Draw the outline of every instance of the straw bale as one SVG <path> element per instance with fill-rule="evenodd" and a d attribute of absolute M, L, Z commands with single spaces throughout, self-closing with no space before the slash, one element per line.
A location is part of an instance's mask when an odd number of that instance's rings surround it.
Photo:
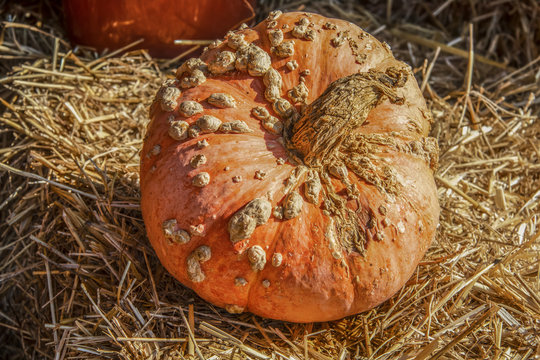
<path fill-rule="evenodd" d="M 440 166 L 436 174 L 442 211 L 438 236 L 412 278 L 394 297 L 371 311 L 330 323 L 294 324 L 259 318 L 248 314 L 232 315 L 203 301 L 164 272 L 147 241 L 139 207 L 138 173 L 139 152 L 148 118 L 148 108 L 160 84 L 188 54 L 169 61 L 153 59 L 143 50 L 98 54 L 90 49 L 70 47 L 60 25 L 58 3 L 46 1 L 3 5 L 0 50 L 0 252 L 0 357 L 48 359 L 415 359 L 540 359 L 540 88 L 540 24 L 540 5 L 534 0 L 365 2 L 364 6 L 354 0 L 259 1 L 258 20 L 274 9 L 314 11 L 354 22 L 392 45 L 395 55 L 412 65 L 434 117 L 432 135 L 438 139 L 441 149 Z"/>

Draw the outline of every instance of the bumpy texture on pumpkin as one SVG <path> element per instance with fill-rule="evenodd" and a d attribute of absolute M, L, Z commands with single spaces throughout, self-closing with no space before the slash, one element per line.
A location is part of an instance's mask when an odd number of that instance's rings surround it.
<path fill-rule="evenodd" d="M 257 27 L 229 33 L 226 39 L 204 52 L 200 59 L 191 60 L 177 72 L 177 79 L 168 80 L 156 97 L 141 157 L 142 211 L 150 240 L 166 270 L 205 299 L 232 312 L 249 311 L 262 316 L 298 322 L 327 321 L 370 309 L 393 295 L 411 276 L 434 236 L 439 214 L 433 171 L 437 165 L 438 149 L 435 139 L 427 137 L 430 126 L 430 116 L 410 68 L 393 57 L 389 49 L 361 29 L 347 22 L 311 14 L 274 12 Z M 174 241 L 178 233 L 183 241 Z"/>

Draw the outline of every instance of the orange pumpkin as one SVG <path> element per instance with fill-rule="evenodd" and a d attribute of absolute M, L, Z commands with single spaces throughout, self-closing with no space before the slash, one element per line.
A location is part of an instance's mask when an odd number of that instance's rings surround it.
<path fill-rule="evenodd" d="M 308 13 L 281 13 L 276 11 L 254 28 L 230 32 L 223 42 L 218 41 L 198 59 L 190 59 L 178 69 L 176 78 L 167 81 L 156 96 L 141 156 L 141 205 L 148 236 L 160 260 L 170 273 L 205 299 L 234 313 L 248 311 L 266 317 L 297 322 L 329 321 L 370 309 L 392 296 L 410 277 L 434 237 L 439 213 L 433 170 L 437 163 L 438 149 L 436 141 L 428 136 L 431 118 L 410 67 L 394 58 L 389 47 L 351 23 Z"/>
<path fill-rule="evenodd" d="M 100 50 L 107 49 L 112 50 L 117 49 L 143 38 L 144 42 L 138 47 L 148 49 L 153 56 L 162 57 L 174 57 L 187 49 L 173 43 L 178 39 L 201 40 L 215 39 L 241 23 L 250 20 L 254 15 L 254 0 L 97 0 L 63 0 L 65 19 L 68 32 L 72 41 L 77 44 L 91 46 Z"/>

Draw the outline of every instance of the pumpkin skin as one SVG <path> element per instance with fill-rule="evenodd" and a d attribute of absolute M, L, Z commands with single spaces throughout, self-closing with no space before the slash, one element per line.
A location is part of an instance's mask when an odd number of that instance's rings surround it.
<path fill-rule="evenodd" d="M 178 79 L 164 84 L 151 109 L 151 118 L 141 154 L 141 207 L 149 238 L 161 262 L 171 274 L 206 300 L 231 312 L 249 311 L 264 317 L 296 322 L 329 321 L 370 309 L 392 296 L 411 276 L 435 235 L 439 212 L 433 170 L 436 165 L 438 149 L 432 138 L 427 138 L 431 118 L 409 66 L 394 59 L 389 48 L 351 23 L 314 14 L 298 13 L 274 14 L 254 28 L 234 32 L 271 55 L 271 65 L 282 77 L 281 98 L 288 98 L 287 91 L 298 85 L 300 76 L 308 91 L 304 104 L 295 104 L 295 115 L 289 118 L 276 111 L 265 97 L 266 86 L 263 77 L 235 70 L 219 75 L 208 73 L 205 82 L 186 89 L 186 66 L 177 71 Z M 325 164 L 302 164 L 303 153 L 290 148 L 292 130 L 305 119 L 308 112 L 315 113 L 317 100 L 333 82 L 359 73 L 362 80 L 376 75 L 393 86 L 390 92 L 367 91 L 377 96 L 358 127 L 332 135 L 332 139 L 361 139 L 369 154 L 362 155 L 368 171 L 348 169 L 347 176 L 325 175 L 333 160 L 324 159 Z M 172 123 L 184 121 L 193 129 L 202 115 L 216 116 L 224 123 L 239 120 L 245 122 L 251 132 L 226 134 L 223 129 L 176 141 L 169 135 Z M 263 199 L 272 206 L 272 214 L 245 238 L 232 240 L 231 224 L 253 199 Z M 278 57 L 270 44 L 268 30 L 282 29 L 285 41 L 294 41 L 294 55 Z M 282 135 L 269 132 L 251 112 L 261 106 L 281 121 L 285 129 Z M 316 166 L 325 180 L 316 203 L 305 194 L 309 179 Z M 227 45 L 239 39 L 232 33 L 224 42 L 203 53 L 200 60 L 211 65 L 221 51 L 236 51 Z M 235 108 L 217 108 L 206 100 L 214 93 L 227 93 L 235 99 Z M 197 101 L 203 111 L 192 116 L 181 116 L 183 101 Z M 306 23 L 315 35 L 313 41 L 293 35 L 296 27 Z M 287 196 L 293 190 L 300 207 L 299 214 L 290 217 Z M 351 246 L 348 233 L 359 233 L 362 241 L 360 245 Z M 355 222 L 345 226 L 338 214 L 348 213 Z M 189 163 L 203 154 L 207 162 L 196 167 Z M 277 252 L 282 255 L 279 267 L 272 264 Z M 294 59 L 299 66 L 291 71 L 286 64 Z M 199 182 L 203 172 L 209 174 L 209 183 Z M 340 204 L 339 213 L 332 213 L 333 204 Z M 347 37 L 343 43 L 336 39 L 341 32 Z M 329 200 L 329 193 L 342 200 Z M 261 255 L 265 255 L 266 263 L 261 266 Z M 285 206 L 285 213 L 277 206 Z"/>
<path fill-rule="evenodd" d="M 199 40 L 211 40 L 223 35 L 229 30 L 254 16 L 254 0 L 135 0 L 63 0 L 66 27 L 73 43 L 95 47 L 100 51 L 106 49 L 115 50 L 142 38 L 146 39 L 137 48 L 147 48 L 152 56 L 167 58 L 176 56 L 186 50 L 187 46 L 179 46 L 174 44 L 174 40 L 178 39 Z"/>

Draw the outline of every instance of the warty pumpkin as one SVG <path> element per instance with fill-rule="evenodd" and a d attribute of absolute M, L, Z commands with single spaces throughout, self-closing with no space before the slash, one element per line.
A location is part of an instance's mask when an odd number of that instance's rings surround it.
<path fill-rule="evenodd" d="M 308 13 L 284 13 L 276 11 L 256 27 L 230 32 L 224 41 L 217 41 L 198 58 L 188 60 L 178 69 L 175 79 L 167 80 L 155 98 L 141 156 L 141 205 L 148 236 L 161 262 L 170 273 L 205 299 L 234 313 L 248 311 L 264 317 L 297 322 L 329 321 L 370 309 L 392 296 L 411 276 L 435 235 L 439 212 L 433 170 L 437 166 L 438 148 L 435 139 L 428 137 L 431 118 L 410 67 L 394 58 L 389 47 L 351 23 Z"/>

